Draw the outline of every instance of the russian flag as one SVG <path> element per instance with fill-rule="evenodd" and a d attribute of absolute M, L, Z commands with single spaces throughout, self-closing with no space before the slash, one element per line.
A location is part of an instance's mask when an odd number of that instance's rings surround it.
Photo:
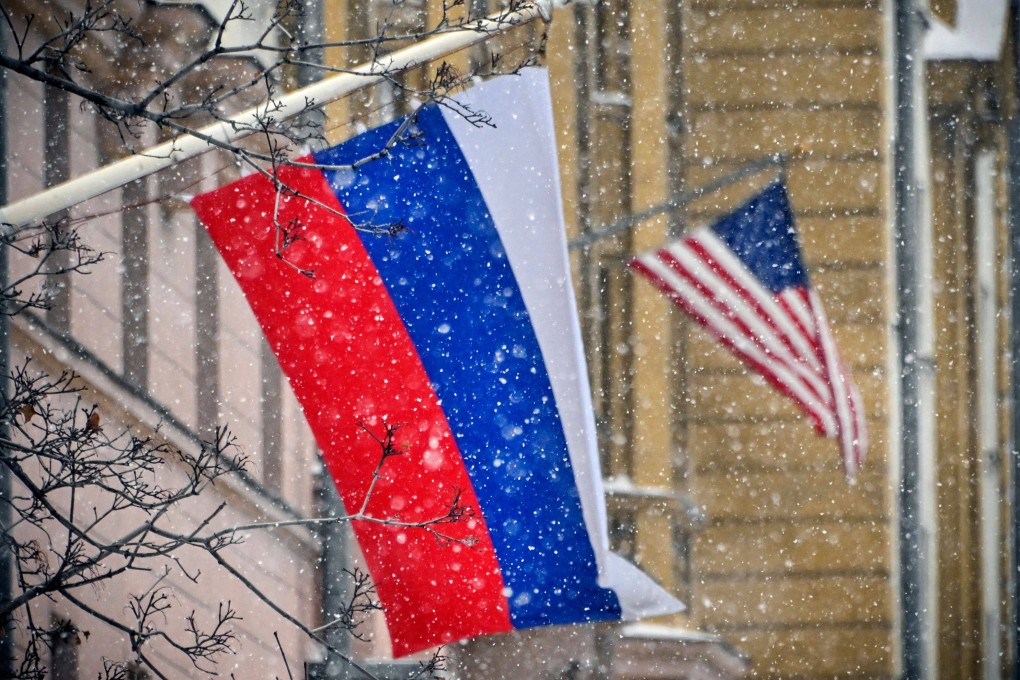
<path fill-rule="evenodd" d="M 193 199 L 193 205 L 247 297 L 300 402 L 348 512 L 365 516 L 352 524 L 381 601 L 396 657 L 471 636 L 544 625 L 627 619 L 677 612 L 682 606 L 625 559 L 610 553 L 589 390 L 567 259 L 548 81 L 543 69 L 527 69 L 520 75 L 494 78 L 457 97 L 461 107 L 491 113 L 496 127 L 478 126 L 445 107 L 430 104 L 417 113 L 403 140 L 374 161 L 350 167 L 385 148 L 403 121 L 387 124 L 313 156 L 320 168 L 282 167 L 276 177 L 287 190 L 278 193 L 271 178 L 257 174 Z M 456 521 L 420 527 L 445 515 L 454 501 L 470 511 Z M 287 245 L 277 258 L 277 241 L 285 232 Z"/>

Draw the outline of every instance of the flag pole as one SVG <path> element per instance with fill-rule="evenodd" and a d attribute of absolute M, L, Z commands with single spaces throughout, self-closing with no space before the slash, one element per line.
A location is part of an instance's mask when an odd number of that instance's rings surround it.
<path fill-rule="evenodd" d="M 785 167 L 788 161 L 787 153 L 779 153 L 753 161 L 728 174 L 718 178 L 702 186 L 679 193 L 662 203 L 604 226 L 592 230 L 569 241 L 568 246 L 571 250 L 585 248 L 607 238 L 629 231 L 643 222 L 656 216 L 674 211 L 691 201 L 719 190 L 773 166 Z"/>
<path fill-rule="evenodd" d="M 255 132 L 259 121 L 267 112 L 265 104 L 251 108 L 231 118 L 202 128 L 194 135 L 188 134 L 150 148 L 0 208 L 0 234 L 39 221 L 52 214 L 216 148 L 215 143 L 227 144 L 235 142 Z M 381 82 L 394 73 L 425 64 L 478 43 L 539 18 L 550 21 L 552 11 L 568 4 L 572 0 L 535 0 L 514 11 L 496 14 L 470 23 L 459 29 L 427 39 L 379 59 L 289 93 L 271 103 L 273 118 L 283 121 L 307 111 L 309 102 L 321 106 L 361 89 Z"/>

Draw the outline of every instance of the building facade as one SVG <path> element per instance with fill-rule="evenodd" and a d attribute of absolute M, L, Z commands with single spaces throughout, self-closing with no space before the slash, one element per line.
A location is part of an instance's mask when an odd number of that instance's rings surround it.
<path fill-rule="evenodd" d="M 1009 177 L 1020 165 L 1015 21 L 1004 2 L 911 3 L 882 0 L 608 0 L 557 9 L 550 24 L 535 23 L 446 60 L 463 73 L 500 55 L 507 63 L 543 60 L 552 78 L 571 254 L 598 424 L 613 548 L 631 558 L 689 606 L 683 615 L 635 625 L 571 627 L 484 638 L 452 647 L 454 677 L 465 678 L 884 678 L 1004 678 L 1017 668 L 1015 371 L 1016 239 L 1020 198 Z M 232 523 L 313 517 L 324 510 L 315 445 L 253 317 L 180 195 L 217 185 L 232 173 L 207 158 L 72 208 L 94 247 L 112 253 L 105 264 L 53 291 L 51 311 L 13 320 L 11 362 L 29 354 L 50 370 L 78 370 L 109 423 L 159 433 L 187 450 L 226 420 L 253 459 L 249 474 L 201 501 L 195 516 L 226 500 Z M 628 258 L 726 214 L 780 173 L 785 176 L 808 266 L 842 352 L 865 399 L 871 445 L 855 484 L 845 479 L 836 441 L 819 438 L 794 407 L 626 268 Z M 103 164 L 123 151 L 76 99 L 8 74 L 5 107 L 7 196 L 22 197 Z M 320 622 L 337 566 L 357 564 L 356 548 L 339 536 L 298 529 L 253 538 L 244 549 L 261 560 L 258 582 L 303 621 Z M 495 6 L 324 0 L 305 30 L 333 42 L 371 37 L 382 27 L 409 34 L 464 11 L 480 17 Z M 330 677 L 330 657 L 256 602 L 245 614 L 236 677 L 285 673 L 272 631 L 279 630 L 291 660 L 318 662 L 311 673 Z M 335 141 L 406 110 L 407 92 L 391 84 L 328 106 L 328 136 Z M 146 3 L 155 40 L 163 23 L 204 35 L 214 15 L 192 3 Z M 371 636 L 346 648 L 386 677 L 409 668 L 389 662 L 384 624 L 370 619 Z M 227 579 L 197 588 L 177 576 L 182 609 L 201 608 L 209 592 L 234 593 Z M 93 676 L 102 652 L 124 642 L 97 638 L 79 647 L 77 667 Z M 321 59 L 339 69 L 370 57 L 372 45 Z M 424 88 L 439 68 L 435 65 L 402 75 L 403 86 Z M 38 615 L 79 620 L 80 613 L 56 599 Z M 113 45 L 105 59 L 115 65 L 128 58 Z M 253 57 L 231 62 L 231 68 L 258 69 Z M 974 12 L 997 20 L 973 29 Z M 32 265 L 10 254 L 11 272 Z"/>

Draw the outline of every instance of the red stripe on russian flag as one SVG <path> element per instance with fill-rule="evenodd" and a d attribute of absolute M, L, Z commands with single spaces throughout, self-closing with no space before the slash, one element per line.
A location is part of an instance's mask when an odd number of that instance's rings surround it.
<path fill-rule="evenodd" d="M 365 513 L 381 519 L 399 519 L 400 526 L 359 520 L 352 524 L 385 611 L 394 653 L 397 657 L 463 637 L 511 630 L 503 580 L 482 514 L 435 528 L 456 541 L 442 541 L 426 530 L 405 526 L 442 517 L 458 493 L 462 504 L 477 511 L 478 503 L 459 452 L 416 351 L 367 253 L 319 171 L 284 167 L 280 180 L 313 202 L 287 194 L 278 197 L 270 180 L 259 174 L 194 199 L 193 206 L 243 290 L 299 400 L 349 513 L 360 511 L 382 453 L 380 445 L 361 425 L 382 437 L 386 424 L 404 424 L 396 433 L 397 455 L 386 458 Z M 275 256 L 274 213 L 279 224 L 290 225 L 297 240 L 284 251 L 287 262 L 316 273 L 309 279 Z"/>

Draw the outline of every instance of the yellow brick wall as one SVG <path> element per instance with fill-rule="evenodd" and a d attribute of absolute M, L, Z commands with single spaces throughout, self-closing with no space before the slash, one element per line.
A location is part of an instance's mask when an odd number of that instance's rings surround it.
<path fill-rule="evenodd" d="M 837 443 L 816 436 L 794 405 L 721 351 L 702 331 L 692 330 L 688 350 L 690 490 L 707 515 L 707 526 L 695 539 L 692 562 L 695 577 L 694 620 L 721 634 L 750 656 L 760 677 L 880 677 L 894 674 L 893 626 L 896 595 L 891 577 L 892 497 L 886 481 L 887 341 L 888 194 L 883 181 L 886 156 L 883 99 L 882 17 L 879 6 L 866 2 L 741 2 L 730 0 L 696 0 L 684 11 L 684 66 L 688 125 L 686 165 L 689 186 L 698 186 L 766 154 L 789 153 L 787 182 L 805 255 L 842 351 L 863 394 L 873 443 L 857 486 L 849 486 L 842 475 Z M 769 178 L 767 173 L 696 202 L 688 212 L 689 224 L 703 222 L 731 209 Z"/>

